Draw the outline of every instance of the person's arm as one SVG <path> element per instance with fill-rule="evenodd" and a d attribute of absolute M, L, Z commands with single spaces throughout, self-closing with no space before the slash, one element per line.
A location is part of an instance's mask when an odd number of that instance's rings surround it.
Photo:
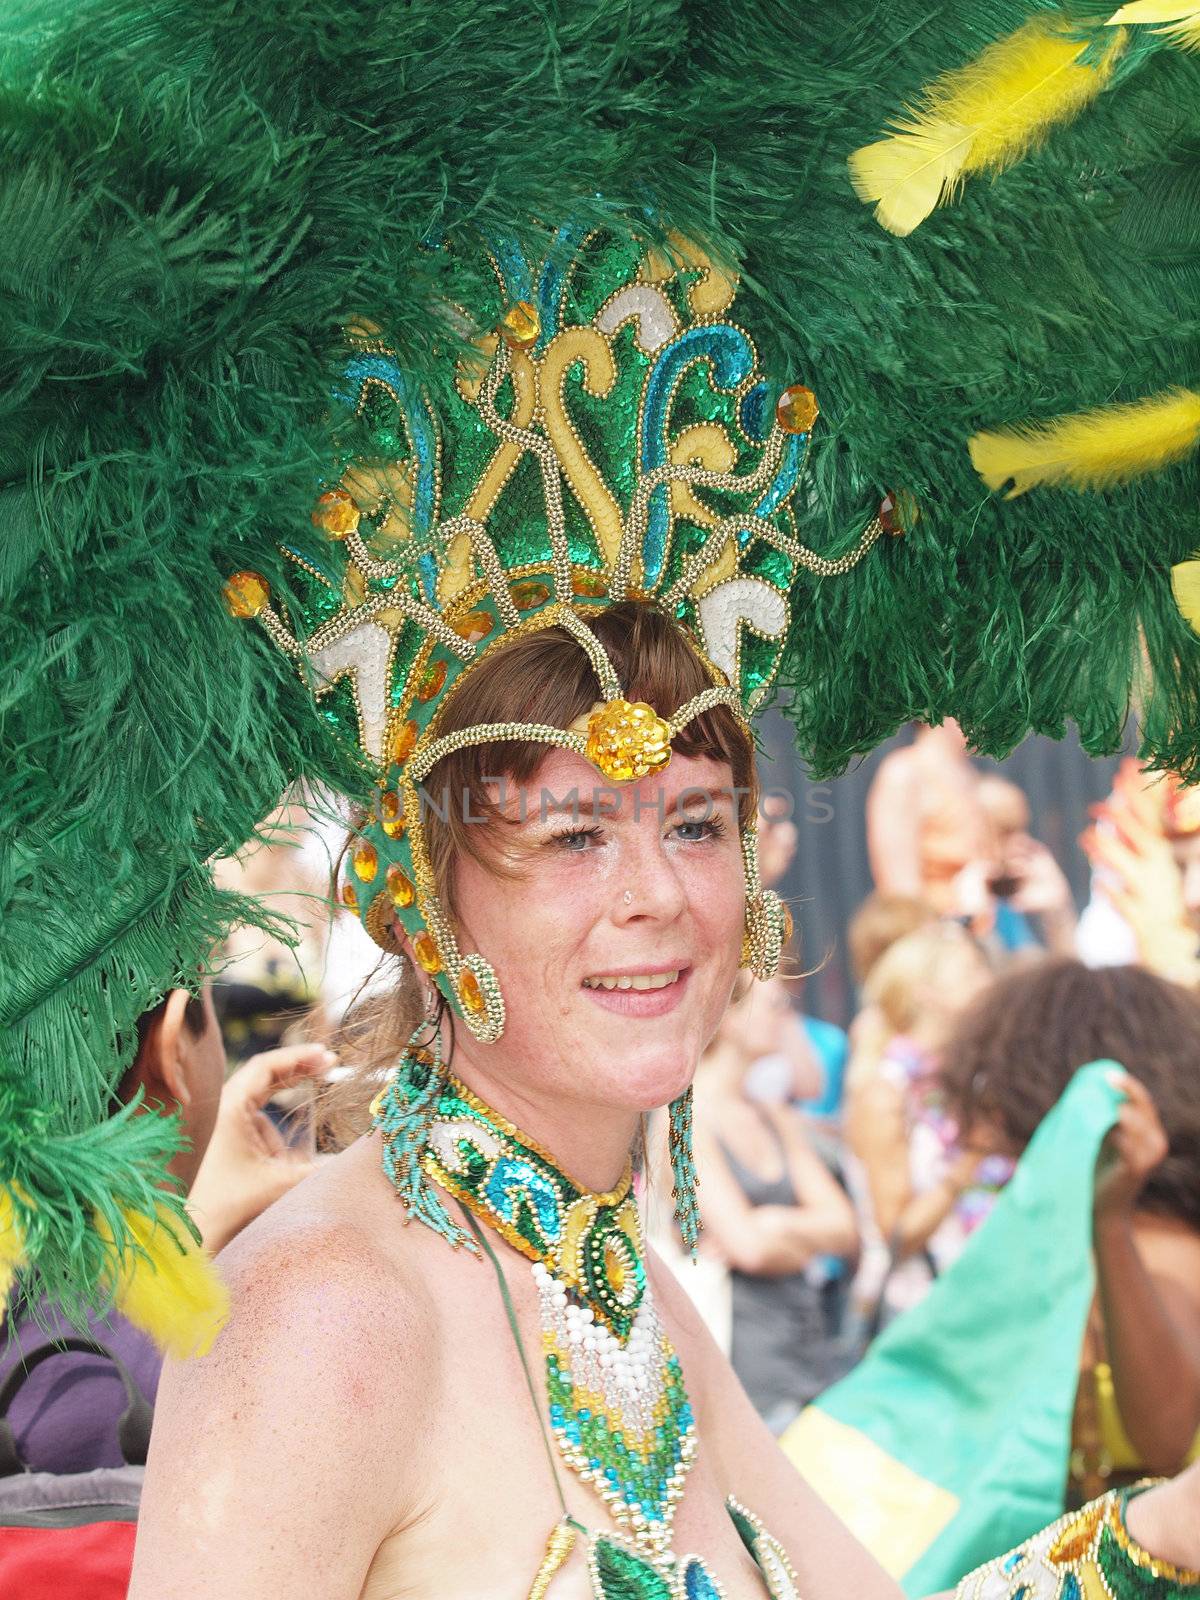
<path fill-rule="evenodd" d="M 880 893 L 917 897 L 923 893 L 923 881 L 919 833 L 919 787 L 910 755 L 901 750 L 884 758 L 868 791 L 865 810 L 869 862 L 875 887 Z"/>
<path fill-rule="evenodd" d="M 849 1123 L 851 1148 L 864 1167 L 874 1219 L 882 1238 L 904 1258 L 922 1249 L 973 1180 L 980 1159 L 976 1153 L 963 1153 L 936 1184 L 918 1195 L 912 1188 L 907 1126 L 902 1093 L 896 1085 L 878 1077 L 854 1091 Z"/>
<path fill-rule="evenodd" d="M 745 1197 L 717 1140 L 698 1124 L 695 1134 L 697 1172 L 703 1188 L 704 1235 L 707 1243 L 730 1268 L 755 1276 L 783 1276 L 802 1270 L 814 1256 L 827 1248 L 823 1241 L 830 1231 L 828 1214 L 819 1210 L 815 1218 L 802 1206 L 752 1205 Z"/>
<path fill-rule="evenodd" d="M 847 1194 L 811 1145 L 802 1116 L 788 1106 L 770 1107 L 767 1113 L 779 1134 L 784 1148 L 789 1176 L 798 1203 L 809 1220 L 809 1230 L 815 1253 L 849 1257 L 857 1254 L 859 1243 L 858 1225 L 853 1206 Z"/>
<path fill-rule="evenodd" d="M 436 1353 L 420 1326 L 421 1293 L 395 1292 L 394 1275 L 366 1268 L 362 1246 L 331 1225 L 280 1232 L 250 1230 L 221 1258 L 231 1287 L 233 1315 L 210 1355 L 200 1360 L 167 1363 L 159 1389 L 128 1600 L 258 1600 L 292 1594 L 331 1600 L 356 1600 L 378 1545 L 410 1513 L 420 1470 L 420 1423 L 429 1401 L 408 1390 L 427 1381 Z M 387 1372 L 386 1404 L 370 1375 Z"/>
<path fill-rule="evenodd" d="M 1148 1091 L 1136 1080 L 1122 1073 L 1120 1081 L 1127 1096 L 1097 1168 L 1093 1229 L 1101 1310 L 1118 1408 L 1128 1436 L 1150 1468 L 1165 1473 L 1180 1468 L 1200 1428 L 1200 1235 L 1186 1224 L 1136 1210 L 1146 1180 L 1168 1151 L 1167 1137 Z"/>

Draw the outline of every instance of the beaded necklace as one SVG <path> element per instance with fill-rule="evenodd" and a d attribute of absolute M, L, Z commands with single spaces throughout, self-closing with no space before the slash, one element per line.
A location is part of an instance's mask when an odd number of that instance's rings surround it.
<path fill-rule="evenodd" d="M 645 1269 L 643 1241 L 629 1163 L 617 1187 L 605 1194 L 589 1191 L 565 1174 L 547 1151 L 486 1105 L 444 1070 L 430 1086 L 431 1060 L 409 1055 L 375 1104 L 376 1123 L 385 1138 L 385 1168 L 392 1172 L 391 1147 L 410 1127 L 414 1103 L 425 1104 L 425 1134 L 417 1160 L 425 1175 L 530 1260 L 537 1289 L 551 1429 L 563 1460 L 597 1491 L 638 1555 L 653 1561 L 668 1551 L 674 1514 L 696 1448 L 695 1427 L 679 1361 L 658 1317 Z"/>
<path fill-rule="evenodd" d="M 404 1060 L 371 1107 L 384 1142 L 384 1169 L 406 1206 L 406 1216 L 418 1216 L 446 1238 L 491 1257 L 531 1395 L 536 1395 L 505 1276 L 485 1233 L 492 1229 L 529 1260 L 537 1288 L 552 1435 L 561 1458 L 602 1496 L 620 1532 L 591 1534 L 570 1515 L 556 1479 L 562 1518 L 552 1531 L 529 1600 L 541 1600 L 581 1534 L 585 1539 L 593 1600 L 724 1600 L 725 1590 L 698 1556 L 677 1557 L 670 1547 L 672 1522 L 696 1448 L 695 1426 L 678 1359 L 658 1317 L 647 1277 L 630 1164 L 615 1189 L 603 1195 L 588 1191 L 565 1174 L 547 1151 L 493 1111 L 443 1068 L 436 1033 L 431 1051 L 411 1041 Z M 727 1512 L 763 1578 L 769 1600 L 798 1600 L 796 1581 L 784 1550 L 751 1512 L 730 1497 Z M 435 1188 L 458 1199 L 471 1231 L 458 1230 L 433 1194 Z"/>

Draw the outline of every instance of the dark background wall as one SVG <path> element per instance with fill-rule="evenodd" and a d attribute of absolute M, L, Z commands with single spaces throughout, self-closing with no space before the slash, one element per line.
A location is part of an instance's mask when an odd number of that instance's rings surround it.
<path fill-rule="evenodd" d="M 789 724 L 774 710 L 761 719 L 760 734 L 767 757 L 760 766 L 764 788 L 787 790 L 794 798 L 794 816 L 799 832 L 797 859 L 779 890 L 789 902 L 800 934 L 800 954 L 806 968 L 820 967 L 806 982 L 803 1004 L 814 1015 L 845 1025 L 853 1014 L 854 996 L 843 936 L 850 916 L 872 888 L 866 850 L 865 801 L 871 779 L 885 754 L 911 737 L 905 733 L 876 750 L 838 779 L 815 785 L 792 749 Z M 1088 806 L 1108 793 L 1118 758 L 1090 758 L 1083 752 L 1073 731 L 1062 742 L 1032 736 L 1003 764 L 979 759 L 980 770 L 1000 771 L 1023 789 L 1031 802 L 1033 834 L 1049 846 L 1067 876 L 1080 908 L 1088 897 L 1088 865 L 1076 841 L 1086 823 Z M 1137 745 L 1131 730 L 1127 743 L 1131 754 Z"/>

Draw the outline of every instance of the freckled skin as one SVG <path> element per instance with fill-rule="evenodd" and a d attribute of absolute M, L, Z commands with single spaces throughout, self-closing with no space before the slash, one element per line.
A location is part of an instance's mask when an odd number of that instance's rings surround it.
<path fill-rule="evenodd" d="M 380 1166 L 379 1138 L 369 1134 L 320 1169 L 241 1234 L 220 1258 L 234 1296 L 231 1323 L 207 1359 L 167 1366 L 159 1396 L 130 1600 L 506 1600 L 526 1594 L 561 1509 L 491 1264 L 448 1246 L 419 1224 L 409 1227 Z M 727 1004 L 736 971 L 744 916 L 744 887 L 734 807 L 728 796 L 707 804 L 726 823 L 724 833 L 700 826 L 679 801 L 688 785 L 723 790 L 732 782 L 727 765 L 676 756 L 664 772 L 623 793 L 620 815 L 595 819 L 599 833 L 574 836 L 594 819 L 531 815 L 510 835 L 518 877 L 502 880 L 471 861 L 459 862 L 455 886 L 463 950 L 481 949 L 495 965 L 509 1012 L 503 1040 L 481 1047 L 459 1025 L 454 1068 L 482 1096 L 550 1150 L 581 1182 L 604 1189 L 618 1176 L 644 1111 L 664 1105 L 687 1086 Z M 856 1546 L 784 1459 L 673 1277 L 652 1258 L 648 1268 L 664 1324 L 681 1357 L 701 1445 L 675 1525 L 675 1550 L 705 1556 L 732 1600 L 763 1600 L 763 1588 L 722 1507 L 729 1492 L 755 1509 L 790 1550 L 805 1600 L 897 1600 L 899 1591 Z M 687 972 L 677 1001 L 659 1015 L 627 1016 L 598 1003 L 583 986 L 586 976 L 669 964 Z M 545 1417 L 536 1298 L 528 1263 L 496 1239 Z M 590 796 L 597 776 L 579 757 L 553 751 L 533 786 Z M 571 1514 L 598 1531 L 609 1525 L 599 1498 L 560 1464 L 558 1474 Z M 581 1551 L 553 1582 L 549 1600 L 586 1600 L 589 1589 Z"/>

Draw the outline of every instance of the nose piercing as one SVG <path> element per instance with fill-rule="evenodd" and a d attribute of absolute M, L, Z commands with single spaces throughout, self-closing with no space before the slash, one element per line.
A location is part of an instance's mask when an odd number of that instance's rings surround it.
<path fill-rule="evenodd" d="M 623 901 L 626 906 L 632 903 L 633 896 L 630 890 L 626 889 L 623 894 Z"/>

